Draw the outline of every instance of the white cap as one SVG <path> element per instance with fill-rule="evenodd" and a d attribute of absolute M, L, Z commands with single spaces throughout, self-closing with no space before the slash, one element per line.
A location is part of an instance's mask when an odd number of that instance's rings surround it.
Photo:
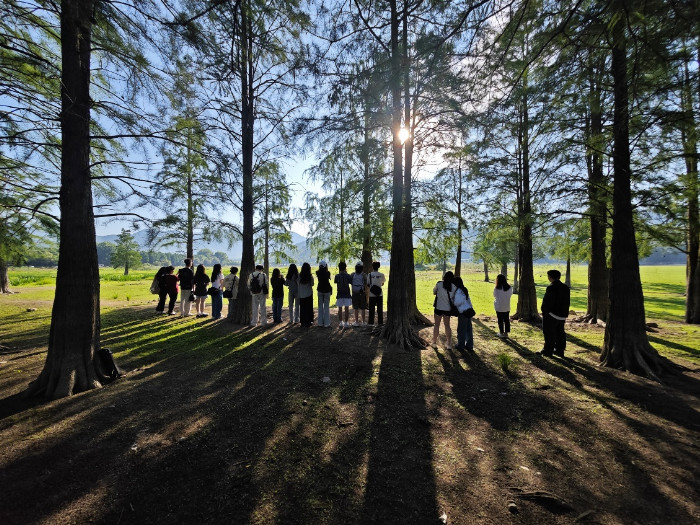
<path fill-rule="evenodd" d="M 326 269 L 328 265 L 327 262 L 328 261 L 322 260 L 319 262 L 319 266 L 322 267 L 326 267 Z"/>
<path fill-rule="evenodd" d="M 356 266 L 363 266 L 363 262 L 362 261 L 358 261 L 356 264 Z"/>

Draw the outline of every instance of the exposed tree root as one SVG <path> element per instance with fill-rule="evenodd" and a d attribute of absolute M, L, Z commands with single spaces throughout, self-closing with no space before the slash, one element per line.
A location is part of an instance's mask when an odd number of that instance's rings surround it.
<path fill-rule="evenodd" d="M 430 327 L 434 325 L 434 322 L 432 321 L 426 316 L 416 309 L 409 314 L 409 322 L 414 325 L 425 326 Z"/>
<path fill-rule="evenodd" d="M 413 329 L 410 324 L 399 323 L 399 326 L 394 326 L 390 323 L 387 322 L 383 327 L 380 333 L 381 337 L 385 338 L 389 344 L 395 344 L 404 350 L 420 350 L 426 348 L 427 342 L 420 337 Z"/>
<path fill-rule="evenodd" d="M 613 345 L 609 348 L 604 347 L 600 359 L 600 365 L 624 370 L 638 375 L 642 375 L 657 382 L 662 383 L 660 377 L 665 374 L 678 374 L 682 369 L 667 359 L 660 356 L 652 346 L 647 342 L 628 342 L 624 345 L 624 349 L 620 348 L 621 345 Z"/>

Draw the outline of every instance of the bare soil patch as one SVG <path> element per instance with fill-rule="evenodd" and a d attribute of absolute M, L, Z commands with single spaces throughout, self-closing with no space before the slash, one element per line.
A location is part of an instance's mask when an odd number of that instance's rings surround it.
<path fill-rule="evenodd" d="M 222 322 L 155 317 L 149 308 L 132 308 L 103 319 L 107 339 L 126 375 L 107 387 L 58 401 L 22 400 L 19 394 L 39 372 L 45 357 L 33 334 L 25 348 L 20 341 L 0 355 L 0 523 L 295 523 L 440 523 L 441 515 L 454 524 L 692 524 L 700 522 L 700 417 L 700 373 L 690 369 L 662 384 L 597 366 L 597 349 L 583 342 L 579 332 L 600 329 L 584 325 L 569 326 L 570 344 L 564 360 L 540 357 L 541 338 L 530 326 L 514 323 L 512 340 L 502 341 L 495 337 L 495 320 L 483 316 L 475 321 L 475 353 L 461 353 L 444 347 L 409 353 L 388 345 L 368 328 L 302 328 L 285 323 L 252 329 Z M 127 351 L 130 335 L 154 333 L 141 350 Z M 496 356 L 504 352 L 513 358 L 508 371 L 502 370 Z M 155 331 L 169 322 L 169 337 Z M 424 328 L 421 335 L 428 340 L 431 328 Z"/>

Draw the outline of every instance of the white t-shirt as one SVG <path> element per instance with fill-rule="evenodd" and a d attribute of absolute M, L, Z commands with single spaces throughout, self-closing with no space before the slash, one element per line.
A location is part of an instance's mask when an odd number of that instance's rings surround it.
<path fill-rule="evenodd" d="M 495 288 L 493 292 L 494 300 L 494 307 L 496 312 L 509 312 L 511 308 L 510 306 L 511 298 L 513 294 L 513 288 L 511 285 L 508 290 L 504 290 Z"/>

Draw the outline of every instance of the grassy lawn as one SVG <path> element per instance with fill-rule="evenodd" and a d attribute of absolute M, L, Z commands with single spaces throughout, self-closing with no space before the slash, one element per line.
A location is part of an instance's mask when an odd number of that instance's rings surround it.
<path fill-rule="evenodd" d="M 526 323 L 513 323 L 512 340 L 498 340 L 491 293 L 493 288 L 475 268 L 463 272 L 476 309 L 474 354 L 448 350 L 442 330 L 439 350 L 399 351 L 369 329 L 301 328 L 282 323 L 265 329 L 234 326 L 226 322 L 155 315 L 155 297 L 148 292 L 153 271 L 136 271 L 126 279 L 117 270 L 103 269 L 101 282 L 102 344 L 111 348 L 126 373 L 123 378 L 102 388 L 57 401 L 25 400 L 19 395 L 43 367 L 56 275 L 49 270 L 19 269 L 10 273 L 17 294 L 0 297 L 0 361 L 0 524 L 104 523 L 212 523 L 295 524 L 438 523 L 443 512 L 452 524 L 696 524 L 700 519 L 698 476 L 700 328 L 682 323 L 684 270 L 679 267 L 642 267 L 648 320 L 659 325 L 649 338 L 659 352 L 687 368 L 682 374 L 665 377 L 663 384 L 596 365 L 604 329 L 580 323 L 567 323 L 567 359 L 547 359 L 535 353 L 542 345 L 541 330 Z M 427 315 L 432 313 L 432 290 L 439 272 L 417 272 L 418 305 Z M 584 313 L 586 267 L 576 267 L 573 276 L 573 310 Z M 546 267 L 535 271 L 540 299 L 544 292 Z M 419 334 L 429 340 L 432 328 L 424 327 Z"/>

